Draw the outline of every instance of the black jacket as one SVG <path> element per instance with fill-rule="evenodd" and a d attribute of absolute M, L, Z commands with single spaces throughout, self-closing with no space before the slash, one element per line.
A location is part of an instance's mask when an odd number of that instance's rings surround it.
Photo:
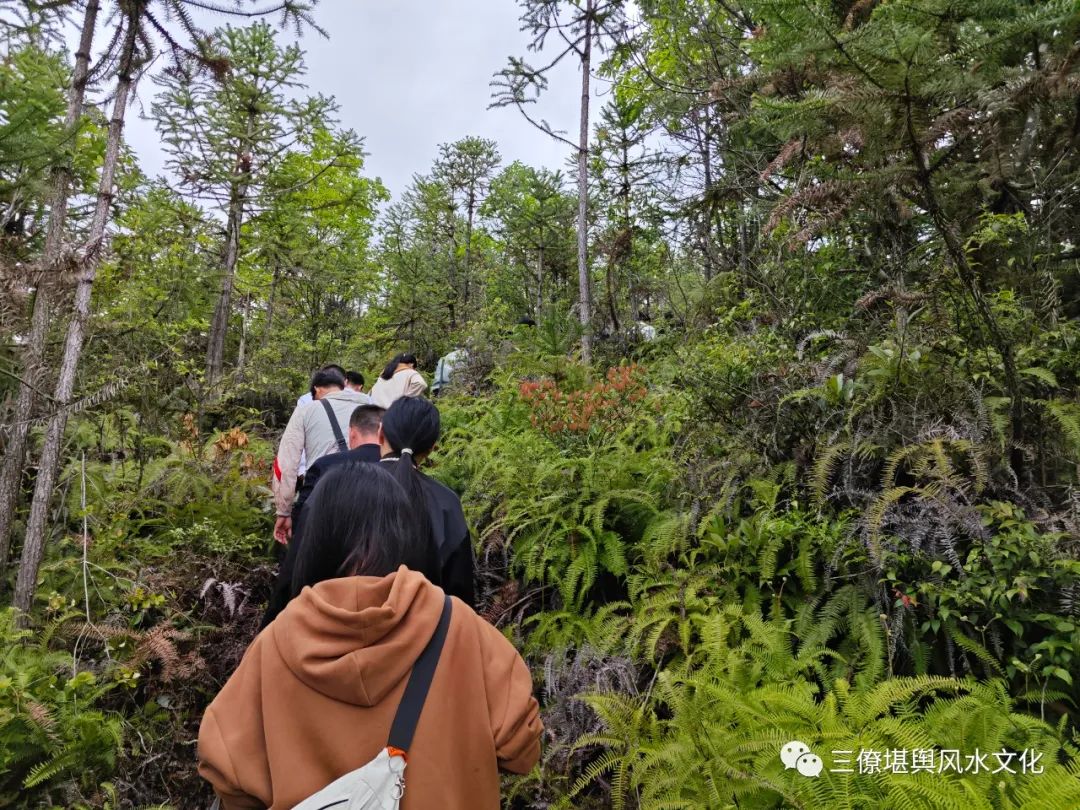
<path fill-rule="evenodd" d="M 441 572 L 441 585 L 445 592 L 461 599 L 472 607 L 475 603 L 474 562 L 471 541 L 460 500 L 454 491 L 421 473 L 426 494 L 432 531 L 439 553 Z M 351 461 L 379 462 L 379 445 L 362 445 L 354 449 L 341 453 L 334 453 L 321 457 L 307 471 L 304 482 L 293 509 L 293 535 L 280 569 L 261 627 L 266 627 L 291 600 L 292 576 L 300 546 L 303 541 L 303 508 L 320 478 L 337 465 Z M 387 460 L 388 465 L 398 461 Z"/>
<path fill-rule="evenodd" d="M 292 514 L 294 538 L 299 532 L 299 523 L 302 518 L 303 507 L 310 496 L 315 486 L 322 477 L 337 466 L 347 462 L 378 462 L 381 457 L 381 448 L 379 444 L 363 444 L 354 449 L 343 452 L 332 453 L 320 457 L 305 473 L 303 484 L 294 503 Z"/>
<path fill-rule="evenodd" d="M 441 586 L 446 593 L 459 598 L 471 607 L 475 607 L 474 562 L 471 540 L 460 499 L 455 492 L 439 482 L 421 473 L 422 484 L 425 488 L 433 536 L 439 552 L 441 572 Z M 387 464 L 400 462 L 387 460 Z"/>
<path fill-rule="evenodd" d="M 302 486 L 293 507 L 292 515 L 293 527 L 292 537 L 289 543 L 276 580 L 260 627 L 266 627 L 285 607 L 291 599 L 292 577 L 302 539 L 303 507 L 320 479 L 328 472 L 341 464 L 352 461 L 374 463 L 379 462 L 381 455 L 381 449 L 379 444 L 365 444 L 349 451 L 332 453 L 321 457 L 307 469 Z"/>

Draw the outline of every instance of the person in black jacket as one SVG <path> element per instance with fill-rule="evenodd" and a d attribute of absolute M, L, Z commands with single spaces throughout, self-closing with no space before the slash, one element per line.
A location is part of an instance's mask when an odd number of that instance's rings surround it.
<path fill-rule="evenodd" d="M 352 413 L 349 423 L 348 438 L 349 450 L 320 457 L 307 471 L 292 510 L 293 535 L 288 545 L 261 627 L 266 627 L 287 604 L 292 596 L 292 581 L 303 538 L 304 507 L 318 482 L 330 471 L 343 464 L 351 462 L 378 462 L 382 454 L 380 439 L 380 427 L 384 409 L 374 405 L 359 405 Z"/>
<path fill-rule="evenodd" d="M 460 500 L 452 490 L 420 472 L 418 466 L 434 448 L 440 433 L 440 418 L 438 409 L 428 400 L 418 397 L 406 397 L 394 401 L 384 414 L 379 432 L 383 451 L 382 463 L 387 465 L 413 501 L 426 507 L 419 515 L 423 530 L 429 532 L 438 552 L 441 565 L 441 581 L 437 583 L 449 594 L 459 598 L 471 607 L 475 606 L 474 564 L 471 540 Z"/>
<path fill-rule="evenodd" d="M 350 418 L 348 436 L 349 451 L 326 455 L 317 460 L 308 471 L 293 507 L 294 531 L 298 533 L 303 515 L 303 508 L 319 479 L 336 466 L 350 461 L 369 462 L 376 462 L 380 460 L 382 453 L 380 430 L 382 420 L 385 409 L 371 404 L 356 407 Z"/>

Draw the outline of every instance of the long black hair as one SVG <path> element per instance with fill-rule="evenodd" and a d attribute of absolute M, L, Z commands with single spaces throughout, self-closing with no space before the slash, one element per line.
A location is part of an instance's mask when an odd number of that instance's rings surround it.
<path fill-rule="evenodd" d="M 318 482 L 304 508 L 304 533 L 292 577 L 291 590 L 294 597 L 305 587 L 332 578 L 357 575 L 384 576 L 395 571 L 401 564 L 420 572 L 437 585 L 440 581 L 439 557 L 431 538 L 429 524 L 418 518 L 427 516 L 427 509 L 418 510 L 406 492 L 389 471 L 373 463 L 347 462 L 335 467 Z"/>
<path fill-rule="evenodd" d="M 403 397 L 394 401 L 383 415 L 382 432 L 397 459 L 383 459 L 414 505 L 419 506 L 421 528 L 430 537 L 432 533 L 430 512 L 431 508 L 421 474 L 417 468 L 416 457 L 425 455 L 432 450 L 440 435 L 441 423 L 439 411 L 429 400 L 419 397 Z"/>
<path fill-rule="evenodd" d="M 380 376 L 383 380 L 391 380 L 397 368 L 401 363 L 415 367 L 417 363 L 417 359 L 415 355 L 410 353 L 400 353 L 390 360 Z"/>

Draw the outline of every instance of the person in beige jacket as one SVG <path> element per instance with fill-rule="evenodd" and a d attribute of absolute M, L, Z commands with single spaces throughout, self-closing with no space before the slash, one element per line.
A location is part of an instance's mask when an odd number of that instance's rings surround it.
<path fill-rule="evenodd" d="M 307 586 L 254 641 L 235 672 L 203 715 L 198 744 L 199 773 L 212 784 L 225 809 L 291 808 L 342 775 L 374 759 L 386 745 L 390 727 L 414 662 L 433 634 L 441 614 L 445 593 L 424 575 L 438 576 L 438 559 L 429 541 L 416 530 L 416 519 L 402 487 L 380 465 L 351 463 L 340 465 L 319 482 L 305 508 L 305 541 L 294 575 L 294 584 Z M 538 761 L 542 726 L 528 668 L 508 639 L 455 597 L 448 632 L 408 755 L 403 809 L 494 810 L 500 806 L 499 769 L 526 774 Z"/>
<path fill-rule="evenodd" d="M 403 397 L 414 397 L 422 395 L 428 384 L 416 369 L 417 363 L 415 355 L 402 353 L 396 356 L 389 362 L 380 376 L 371 388 L 370 395 L 373 403 L 385 409 L 390 407 L 393 402 Z"/>
<path fill-rule="evenodd" d="M 297 481 L 301 464 L 312 465 L 322 456 L 346 449 L 338 444 L 335 425 L 344 440 L 353 413 L 357 407 L 372 403 L 367 395 L 347 388 L 345 375 L 331 366 L 317 371 L 312 380 L 313 400 L 295 409 L 282 435 L 275 458 L 272 488 L 277 517 L 274 530 L 275 539 L 283 545 L 290 540 L 292 532 L 292 510 L 297 491 Z"/>

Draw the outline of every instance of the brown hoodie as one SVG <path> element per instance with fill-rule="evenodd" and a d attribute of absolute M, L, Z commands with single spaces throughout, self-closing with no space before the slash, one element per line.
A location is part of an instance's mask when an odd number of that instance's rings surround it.
<path fill-rule="evenodd" d="M 414 662 L 434 632 L 444 601 L 443 591 L 404 566 L 386 577 L 351 577 L 326 581 L 305 589 L 254 641 L 237 669 L 204 714 L 199 736 L 199 771 L 220 796 L 224 808 L 290 808 L 345 773 L 373 759 L 387 743 L 389 728 Z M 537 762 L 542 728 L 528 668 L 511 644 L 493 627 L 455 597 L 447 636 L 408 756 L 403 810 L 499 808 L 499 768 L 525 774 Z"/>

